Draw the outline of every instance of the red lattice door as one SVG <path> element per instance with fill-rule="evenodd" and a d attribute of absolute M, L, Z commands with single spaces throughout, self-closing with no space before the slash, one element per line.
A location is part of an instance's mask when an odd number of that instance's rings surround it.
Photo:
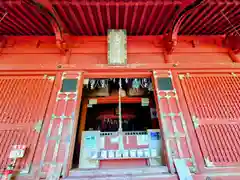
<path fill-rule="evenodd" d="M 50 97 L 54 81 L 55 76 L 37 75 L 31 75 L 29 76 L 0 76 L 0 144 L 0 169 L 1 171 L 8 166 L 10 162 L 9 155 L 13 145 L 26 145 L 26 152 L 23 158 L 16 160 L 16 168 L 22 173 L 28 173 L 32 164 L 33 158 L 41 129 Z"/>
<path fill-rule="evenodd" d="M 179 75 L 180 82 L 189 107 L 195 129 L 202 153 L 207 167 L 222 166 L 238 166 L 240 163 L 240 79 L 239 74 L 231 73 L 218 73 L 212 74 L 190 73 Z"/>

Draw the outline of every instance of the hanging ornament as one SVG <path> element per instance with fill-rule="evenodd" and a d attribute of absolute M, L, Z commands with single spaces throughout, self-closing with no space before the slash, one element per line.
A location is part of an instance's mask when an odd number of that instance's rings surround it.
<path fill-rule="evenodd" d="M 93 79 L 91 79 L 90 82 L 90 88 L 91 90 L 94 89 L 95 84 L 95 80 Z"/>
<path fill-rule="evenodd" d="M 119 82 L 119 88 L 122 89 L 122 81 L 120 77 Z"/>
<path fill-rule="evenodd" d="M 140 80 L 139 80 L 135 78 L 132 83 L 132 88 L 138 89 L 138 87 L 139 89 L 141 84 Z"/>
<path fill-rule="evenodd" d="M 105 88 L 105 80 L 101 79 L 100 82 L 101 88 Z"/>
<path fill-rule="evenodd" d="M 109 123 L 112 125 L 113 124 L 113 120 L 112 119 Z"/>
<path fill-rule="evenodd" d="M 142 80 L 142 84 L 140 85 L 144 88 L 147 88 L 148 86 L 148 79 L 147 78 L 143 78 Z"/>

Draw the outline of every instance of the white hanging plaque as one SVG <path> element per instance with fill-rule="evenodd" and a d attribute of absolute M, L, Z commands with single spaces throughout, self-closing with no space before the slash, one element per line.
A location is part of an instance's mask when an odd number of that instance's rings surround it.
<path fill-rule="evenodd" d="M 111 65 L 125 65 L 127 62 L 127 39 L 126 30 L 109 30 L 108 33 L 108 64 Z"/>

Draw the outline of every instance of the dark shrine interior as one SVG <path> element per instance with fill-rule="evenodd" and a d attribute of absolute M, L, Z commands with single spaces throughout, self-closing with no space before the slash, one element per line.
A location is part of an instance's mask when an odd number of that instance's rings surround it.
<path fill-rule="evenodd" d="M 87 114 L 85 130 L 99 130 L 102 132 L 108 132 L 117 131 L 119 126 L 119 121 L 118 104 L 104 104 L 100 105 L 96 105 L 91 108 L 88 109 L 88 113 Z M 140 103 L 136 104 L 122 104 L 122 125 L 123 131 L 143 131 L 147 129 L 148 129 L 158 128 L 153 126 L 151 122 L 150 108 L 147 106 L 143 106 L 142 107 Z"/>
<path fill-rule="evenodd" d="M 122 123 L 122 129 L 124 132 L 129 131 L 145 131 L 148 129 L 159 129 L 159 125 L 156 117 L 153 118 L 151 112 L 152 109 L 156 108 L 152 86 L 151 79 L 147 78 L 136 79 L 136 78 L 131 79 L 119 78 L 114 78 L 110 79 L 89 79 L 88 83 L 84 87 L 83 92 L 82 101 L 87 100 L 88 104 L 90 99 L 100 99 L 104 100 L 104 103 L 98 103 L 87 107 L 87 111 L 84 119 L 81 114 L 84 104 L 81 104 L 81 108 L 79 116 L 78 126 L 79 128 L 82 120 L 85 119 L 85 124 L 84 129 L 80 130 L 80 128 L 77 129 L 77 135 L 76 139 L 74 155 L 73 160 L 73 168 L 78 166 L 79 160 L 80 145 L 81 141 L 79 139 L 82 130 L 88 131 L 115 132 L 119 130 L 119 111 L 121 111 Z M 134 102 L 121 102 L 121 108 L 119 108 L 119 95 L 126 100 L 131 98 Z M 141 98 L 146 98 L 149 100 L 149 104 L 145 105 L 141 104 Z M 115 99 L 112 100 L 108 103 L 108 99 Z M 137 100 L 135 103 L 135 99 Z"/>

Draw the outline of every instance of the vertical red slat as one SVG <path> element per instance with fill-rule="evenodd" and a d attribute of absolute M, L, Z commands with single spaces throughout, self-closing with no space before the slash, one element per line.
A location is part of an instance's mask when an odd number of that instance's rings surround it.
<path fill-rule="evenodd" d="M 128 28 L 127 27 L 128 18 L 129 6 L 128 4 L 125 4 L 124 8 L 125 7 L 124 21 L 124 29 Z"/>
<path fill-rule="evenodd" d="M 236 147 L 233 147 L 237 149 L 234 149 L 238 152 L 240 152 L 240 136 L 238 132 L 239 129 L 238 128 L 236 125 L 233 125 L 232 132 L 230 128 L 228 128 L 228 131 L 233 134 L 230 135 L 233 137 L 237 137 L 233 139 L 234 141 L 234 146 Z M 240 161 L 240 154 L 239 153 L 235 153 L 238 154 L 238 161 Z"/>
<path fill-rule="evenodd" d="M 29 34 L 29 35 L 33 34 L 33 32 L 32 28 L 27 25 L 26 26 L 25 20 L 22 19 L 17 16 L 16 15 L 15 10 L 11 9 L 13 8 L 9 9 L 10 12 L 8 12 L 12 14 L 11 15 L 13 18 L 14 19 L 8 18 L 11 19 L 12 23 L 19 28 L 24 32 L 30 33 Z M 19 6 L 15 7 L 15 8 L 19 8 L 17 7 Z M 17 19 L 17 23 L 16 21 Z M 29 28 L 26 28 L 27 27 Z"/>
<path fill-rule="evenodd" d="M 3 107 L 4 116 L 3 117 L 2 122 L 10 122 L 11 124 L 12 119 L 10 111 L 13 109 L 13 104 L 12 102 L 14 98 L 14 93 L 16 92 L 11 93 L 10 89 L 11 90 L 16 84 L 16 82 L 12 81 L 10 85 L 11 89 L 9 87 L 8 92 L 8 94 L 4 97 L 6 97 L 5 101 L 3 105 L 4 109 Z M 9 102 L 6 100 L 9 99 Z"/>
<path fill-rule="evenodd" d="M 155 5 L 152 10 L 150 16 L 149 15 L 150 18 L 147 23 L 147 24 L 144 29 L 143 34 L 144 35 L 146 35 L 147 32 L 149 27 L 153 22 L 154 15 L 157 9 L 157 7 L 160 5 Z"/>
<path fill-rule="evenodd" d="M 22 113 L 18 112 L 18 109 L 21 109 L 23 112 L 23 106 L 24 108 L 23 104 L 25 100 L 21 99 L 21 96 L 12 95 L 16 97 L 17 98 L 13 98 L 15 99 L 15 102 L 14 102 L 16 106 L 13 108 L 11 114 L 13 114 L 13 116 L 17 119 L 19 123 L 23 123 L 24 119 L 24 117 L 22 120 L 21 116 L 20 118 L 21 114 Z M 17 89 L 14 93 L 13 91 L 12 94 L 27 94 L 23 91 L 26 90 L 28 88 L 25 83 L 24 80 L 20 80 L 16 81 L 17 84 L 15 86 L 16 90 Z M 21 87 L 21 84 L 25 84 L 25 87 Z M 13 123 L 15 122 L 10 122 Z"/>
<path fill-rule="evenodd" d="M 11 133 L 11 131 L 1 131 L 5 136 L 3 139 L 2 143 L 1 144 L 1 156 L 0 154 L 1 162 L 1 168 L 2 170 L 7 167 L 5 165 L 4 161 L 8 158 L 4 158 L 4 156 L 7 152 L 7 148 L 9 139 L 10 137 L 14 139 L 14 133 Z"/>
<path fill-rule="evenodd" d="M 164 18 L 160 25 L 159 30 L 158 29 L 157 35 L 159 35 L 161 31 L 162 32 L 170 30 L 167 28 L 171 26 L 169 25 L 171 25 L 173 20 L 172 19 L 170 20 L 169 21 L 170 17 L 177 15 L 176 14 L 178 13 L 173 11 L 175 11 L 175 6 L 168 6 L 170 5 L 166 6 L 170 8 L 170 9 L 169 11 L 166 7 L 167 12 L 166 15 L 167 18 Z"/>
<path fill-rule="evenodd" d="M 27 14 L 24 15 L 23 14 L 20 10 L 24 9 L 25 11 L 25 8 L 20 6 L 17 8 L 15 8 L 15 12 L 16 12 L 15 14 L 19 17 L 25 22 L 26 22 L 27 26 L 24 27 L 30 27 L 36 32 L 39 34 L 42 34 L 43 32 L 40 30 L 38 29 L 41 27 L 37 27 L 35 23 L 34 25 L 29 19 L 29 17 L 33 18 L 35 17 L 32 17 L 32 14 L 28 14 L 30 16 L 26 17 L 25 15 Z M 44 33 L 47 33 L 46 30 Z"/>
<path fill-rule="evenodd" d="M 28 146 L 28 147 L 33 143 L 35 142 L 30 142 L 29 143 L 29 139 L 33 140 L 34 141 L 34 139 L 29 138 L 32 137 L 33 137 L 33 134 L 30 132 L 32 132 L 30 128 L 29 130 L 21 134 L 16 132 L 15 130 L 15 133 L 19 136 L 21 137 L 18 138 L 18 142 L 20 142 L 16 144 L 24 144 Z M 29 159 L 30 155 L 29 153 L 25 158 L 21 159 L 18 161 L 18 165 L 24 169 L 29 167 L 31 161 L 26 161 Z M 29 149 L 29 152 L 33 151 L 31 150 L 33 149 Z"/>
<path fill-rule="evenodd" d="M 163 5 L 158 8 L 162 8 L 161 9 L 158 15 L 152 28 L 151 27 L 150 35 L 153 35 L 151 34 L 155 31 L 157 24 L 159 26 L 160 22 L 160 20 L 159 22 L 160 18 L 163 18 L 161 17 L 163 12 L 165 9 L 164 3 L 163 1 Z M 161 27 L 159 27 L 158 31 L 158 32 L 161 31 Z"/>
<path fill-rule="evenodd" d="M 140 19 L 140 22 L 137 29 L 138 29 L 136 33 L 136 35 L 140 35 L 138 34 L 140 33 L 142 28 L 143 28 L 143 21 L 144 23 L 146 13 L 148 8 L 149 8 L 149 5 L 148 0 L 144 6 L 144 9 Z"/>
<path fill-rule="evenodd" d="M 97 6 L 97 12 L 100 23 L 101 31 L 102 31 L 102 35 L 105 35 L 104 25 L 103 24 L 103 20 L 102 16 L 100 3 L 98 3 Z"/>
<path fill-rule="evenodd" d="M 53 33 L 53 31 L 50 21 L 47 21 L 43 14 L 38 11 L 37 8 L 35 9 L 28 5 L 26 5 L 23 9 L 26 14 L 25 15 L 31 17 L 31 21 L 41 27 L 46 31 L 47 31 L 48 35 L 54 34 Z M 31 15 L 29 16 L 29 11 L 30 13 L 29 9 L 31 9 Z"/>
<path fill-rule="evenodd" d="M 83 11 L 81 5 L 76 5 L 77 8 L 80 14 L 82 20 L 86 29 L 88 34 L 91 35 L 92 35 L 92 32 L 89 27 L 87 22 Z"/>
<path fill-rule="evenodd" d="M 132 35 L 133 32 L 133 28 L 135 24 L 137 13 L 138 8 L 138 4 L 135 4 L 134 9 L 133 16 L 131 24 L 130 32 Z"/>
<path fill-rule="evenodd" d="M 32 106 L 26 106 L 26 104 L 32 104 L 32 103 L 31 99 L 34 98 L 36 102 L 36 100 L 35 97 L 38 92 L 35 91 L 37 90 L 38 80 L 31 79 L 29 80 L 24 80 L 25 82 L 25 86 L 24 88 L 21 84 L 19 88 L 19 89 L 23 88 L 25 89 L 25 93 L 24 94 L 28 96 L 24 98 L 22 97 L 20 97 L 20 98 L 22 102 L 21 107 L 21 111 L 15 113 L 19 115 L 18 117 L 16 116 L 17 118 L 22 119 L 24 120 L 21 122 L 27 122 L 28 120 L 27 115 L 28 117 L 29 112 L 31 112 L 31 107 L 34 107 Z M 35 94 L 29 95 L 33 92 L 35 92 L 37 93 L 33 93 Z M 35 122 L 35 119 L 34 120 Z"/>
<path fill-rule="evenodd" d="M 111 29 L 111 20 L 110 15 L 111 17 L 110 12 L 110 3 L 107 3 L 106 7 L 107 19 L 108 25 L 108 29 Z"/>
<path fill-rule="evenodd" d="M 48 83 L 47 81 L 43 79 L 39 79 L 39 84 L 35 87 L 38 88 L 39 86 L 41 87 L 45 87 L 41 90 L 42 89 L 38 90 L 36 89 L 35 93 L 37 91 L 39 92 L 35 98 L 40 104 L 48 104 L 49 102 L 49 92 L 51 92 L 52 88 L 51 86 L 48 86 L 49 81 Z M 35 107 L 30 110 L 33 112 L 34 112 L 39 120 L 43 120 L 45 115 L 45 109 L 41 108 L 39 108 L 35 106 Z M 32 140 L 32 146 L 36 147 L 38 143 L 39 139 L 39 134 L 33 133 L 32 134 L 31 138 Z M 31 162 L 33 161 L 33 157 L 35 153 L 35 150 L 31 150 L 28 157 L 27 162 Z M 33 100 L 32 98 L 33 102 L 31 103 L 34 103 L 34 98 Z M 42 93 L 43 95 L 40 94 Z M 30 132 L 31 134 L 31 131 Z"/>
<path fill-rule="evenodd" d="M 15 23 L 13 19 L 9 16 L 7 16 L 3 19 L 5 20 L 1 23 L 4 23 L 8 25 L 6 26 L 10 26 L 13 30 L 14 28 L 14 35 L 16 33 L 24 35 L 26 34 L 29 35 L 29 33 L 22 29 L 19 25 Z"/>
<path fill-rule="evenodd" d="M 222 96 L 218 96 L 218 98 L 221 102 L 219 103 L 224 104 L 226 102 L 228 106 L 231 106 L 231 102 L 229 102 L 229 100 Z M 225 112 L 224 110 L 224 115 L 222 115 L 229 118 L 230 112 L 228 108 Z M 224 82 L 224 78 L 221 78 L 220 85 L 221 83 L 222 87 L 225 87 L 226 85 Z M 225 92 L 229 93 L 229 91 L 227 90 L 229 90 L 226 86 Z M 224 93 L 224 90 L 223 92 L 221 88 L 220 94 L 221 93 Z M 216 93 L 218 94 L 217 91 Z M 232 100 L 234 100 L 233 98 Z"/>
<path fill-rule="evenodd" d="M 78 32 L 79 30 L 82 34 L 83 36 L 84 34 L 84 32 L 82 26 L 77 18 L 75 13 L 72 7 L 74 7 L 70 5 L 69 7 L 64 7 L 67 8 L 68 8 L 70 13 L 71 17 L 73 17 L 73 22 L 69 20 L 69 19 L 65 12 L 65 9 L 62 8 L 62 6 L 59 6 L 59 9 L 61 13 L 64 17 L 64 18 L 68 23 L 70 26 L 72 31 L 75 32 L 76 35 L 80 34 Z M 77 25 L 77 29 L 76 27 Z"/>
<path fill-rule="evenodd" d="M 9 116 L 8 111 L 7 113 L 8 106 L 11 104 L 7 102 L 8 98 L 11 102 L 11 99 L 9 98 L 11 94 L 11 92 L 10 92 L 12 88 L 13 86 L 14 88 L 14 82 L 11 80 L 5 80 L 5 78 L 3 83 L 5 83 L 0 85 L 3 87 L 3 91 L 5 86 L 7 88 L 5 89 L 6 93 L 1 96 L 2 98 L 2 103 L 3 101 L 1 108 L 2 106 L 1 110 L 2 108 L 2 116 L 1 120 L 2 118 L 1 122 L 4 122 L 6 118 L 6 116 Z"/>
<path fill-rule="evenodd" d="M 116 29 L 119 29 L 119 20 L 120 22 L 119 17 L 119 3 L 116 3 L 116 21 L 115 19 L 116 23 Z"/>
<path fill-rule="evenodd" d="M 21 108 L 22 107 L 20 112 L 15 112 L 20 116 L 17 118 L 24 120 L 21 122 L 27 122 L 28 120 L 27 116 L 29 112 L 30 112 L 32 111 L 29 109 L 34 106 L 25 105 L 27 104 L 31 104 L 32 103 L 31 100 L 33 97 L 36 101 L 35 97 L 38 92 L 35 91 L 37 90 L 38 80 L 36 80 L 35 83 L 33 79 L 32 79 L 28 80 L 25 80 L 25 87 L 21 86 L 24 84 L 20 84 L 19 89 L 24 88 L 25 88 L 25 92 L 24 94 L 28 96 L 24 98 L 22 97 L 20 97 L 20 98 L 22 102 Z M 29 94 L 33 92 L 35 92 L 37 93 L 35 93 L 31 95 Z M 19 111 L 19 110 L 20 109 L 16 110 Z M 30 110 L 30 111 L 29 111 L 27 110 Z"/>
<path fill-rule="evenodd" d="M 96 22 L 94 20 L 92 9 L 91 10 L 91 5 L 87 3 L 87 5 L 86 3 L 87 9 L 89 13 L 88 14 L 90 17 L 93 28 L 95 32 L 95 35 L 99 35 L 99 32 L 96 26 Z"/>
<path fill-rule="evenodd" d="M 6 139 L 7 135 L 6 136 L 7 131 L 0 131 L 0 138 L 1 146 L 0 146 L 2 150 L 0 155 L 0 159 L 2 159 L 3 154 L 4 156 L 3 149 L 2 147 L 6 147 L 5 144 L 4 145 Z M 6 167 L 3 167 L 0 163 L 0 169 L 4 169 Z"/>
<path fill-rule="evenodd" d="M 8 85 L 11 87 L 7 87 L 10 89 L 7 89 L 8 92 L 4 98 L 3 103 L 4 101 L 3 112 L 4 112 L 3 117 L 3 122 L 4 122 L 12 116 L 7 112 L 10 110 L 11 110 L 11 103 L 8 103 L 8 100 L 11 102 L 13 98 L 14 97 L 10 97 L 14 94 L 11 93 L 11 91 L 14 86 L 15 82 L 12 80 L 11 79 L 8 83 Z"/>

